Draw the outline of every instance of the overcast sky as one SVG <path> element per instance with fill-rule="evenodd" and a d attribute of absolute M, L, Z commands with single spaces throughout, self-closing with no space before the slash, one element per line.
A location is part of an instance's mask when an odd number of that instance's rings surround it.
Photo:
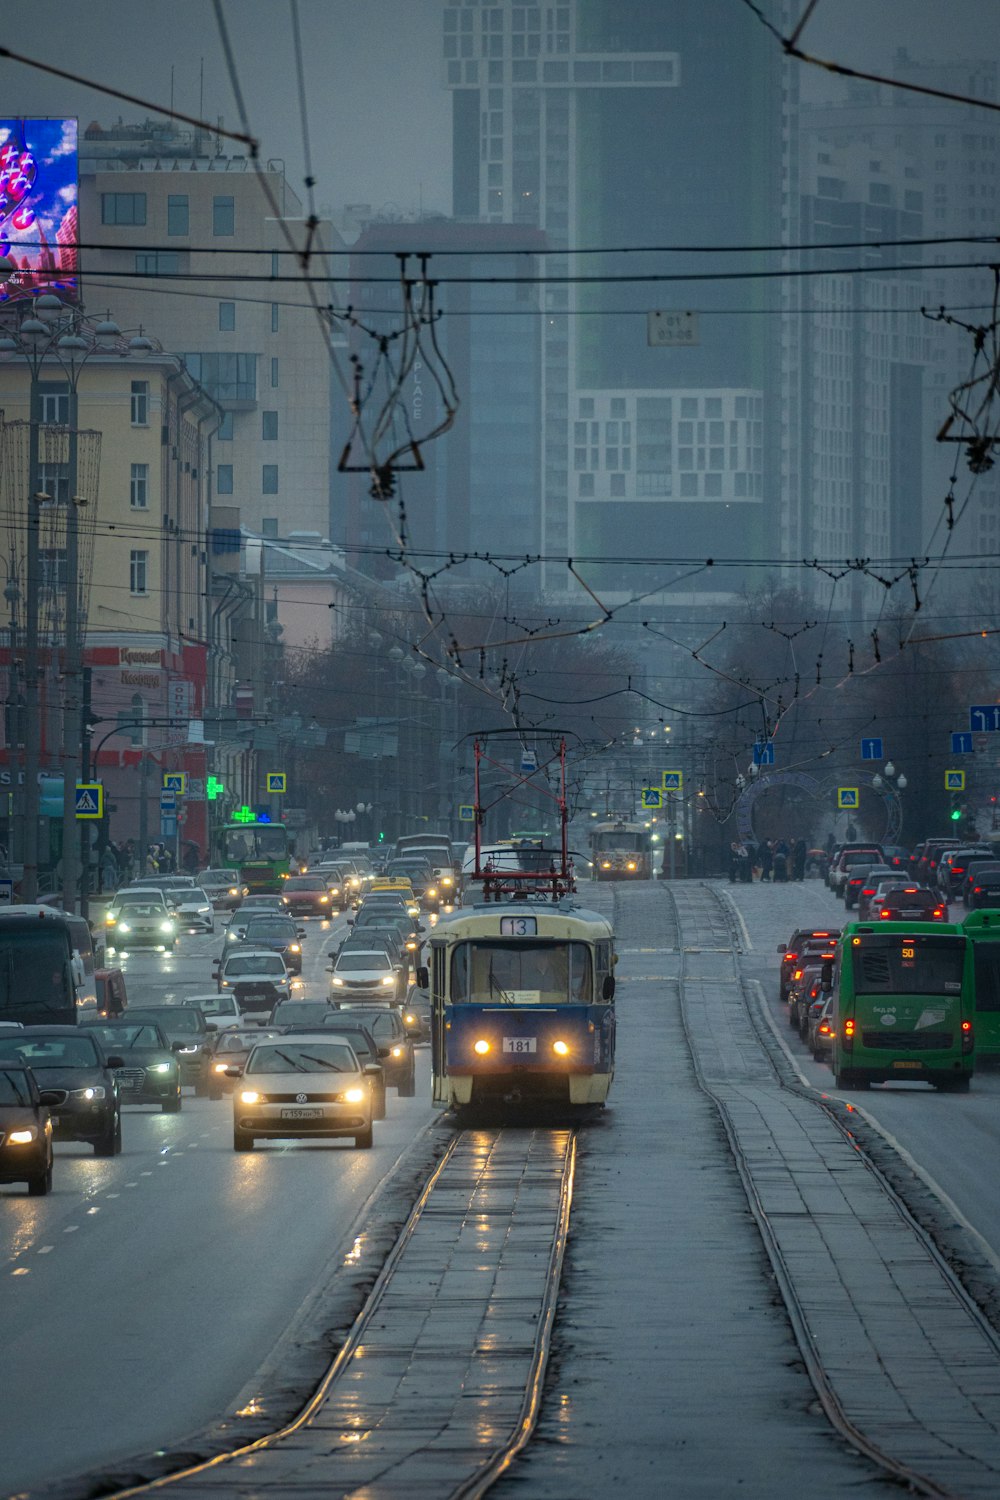
<path fill-rule="evenodd" d="M 305 56 L 309 119 L 319 203 L 339 215 L 344 204 L 365 202 L 379 208 L 450 210 L 450 98 L 441 84 L 440 40 L 442 0 L 300 0 Z M 237 124 L 210 1 L 89 0 L 85 6 L 62 0 L 32 0 L 30 26 L 8 27 L 0 38 L 7 45 L 88 78 L 112 84 L 165 105 L 169 103 L 173 65 L 175 107 L 197 113 L 200 59 L 205 59 L 205 115 Z M 822 0 L 802 42 L 806 49 L 858 66 L 886 70 L 897 47 L 905 44 L 914 59 L 996 56 L 1000 48 L 998 0 Z M 254 133 L 262 139 L 264 156 L 285 158 L 293 187 L 302 188 L 302 143 L 287 0 L 228 0 L 226 8 Z M 78 114 L 83 128 L 91 121 L 134 120 L 143 113 L 81 86 L 69 85 L 17 64 L 0 61 L 0 114 Z M 829 97 L 837 83 L 815 70 L 805 69 L 804 83 L 811 98 Z M 742 0 L 704 0 L 708 20 L 723 22 Z M 765 9 L 777 10 L 777 0 L 764 0 Z M 659 11 L 671 0 L 650 0 Z"/>

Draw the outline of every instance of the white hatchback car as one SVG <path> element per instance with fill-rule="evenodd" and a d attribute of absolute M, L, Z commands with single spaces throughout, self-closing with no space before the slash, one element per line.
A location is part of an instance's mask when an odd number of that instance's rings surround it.
<path fill-rule="evenodd" d="M 269 1013 L 277 1001 L 291 997 L 293 985 L 281 955 L 271 950 L 260 950 L 247 947 L 236 947 L 230 952 L 226 953 L 214 973 L 219 991 L 233 994 L 242 1013 Z M 300 982 L 296 982 L 295 988 L 300 988 Z"/>
<path fill-rule="evenodd" d="M 328 1028 L 324 1032 L 287 1035 L 255 1045 L 243 1069 L 233 1068 L 228 1073 L 238 1079 L 233 1092 L 234 1150 L 251 1151 L 257 1139 L 317 1138 L 327 1139 L 351 1136 L 357 1148 L 369 1149 L 373 1143 L 371 1090 L 357 1057 L 347 1038 Z"/>

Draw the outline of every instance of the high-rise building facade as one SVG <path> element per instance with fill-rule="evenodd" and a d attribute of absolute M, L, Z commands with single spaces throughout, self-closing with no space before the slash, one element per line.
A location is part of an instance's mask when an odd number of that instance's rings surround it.
<path fill-rule="evenodd" d="M 709 283 L 637 283 L 612 278 L 723 269 L 695 246 L 780 242 L 788 203 L 781 199 L 788 144 L 782 128 L 788 109 L 780 50 L 748 13 L 692 0 L 656 7 L 637 0 L 579 0 L 562 6 L 457 2 L 443 6 L 444 81 L 453 94 L 455 216 L 544 229 L 554 253 L 547 258 L 543 329 L 542 545 L 545 552 L 594 558 L 707 556 L 755 559 L 774 545 L 780 475 L 764 433 L 778 420 L 779 320 L 760 316 L 770 294 Z M 699 311 L 699 342 L 684 348 L 649 347 L 646 314 L 655 309 Z M 609 566 L 588 569 L 588 576 L 612 594 L 653 585 L 665 570 Z M 650 247 L 689 247 L 686 254 L 635 253 Z"/>

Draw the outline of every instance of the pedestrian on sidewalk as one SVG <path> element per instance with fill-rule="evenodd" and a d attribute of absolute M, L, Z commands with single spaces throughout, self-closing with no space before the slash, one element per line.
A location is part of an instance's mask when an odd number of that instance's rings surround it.
<path fill-rule="evenodd" d="M 762 882 L 770 882 L 772 874 L 773 860 L 772 846 L 770 840 L 762 839 L 758 847 L 758 862 L 761 868 L 761 874 L 760 878 Z"/>

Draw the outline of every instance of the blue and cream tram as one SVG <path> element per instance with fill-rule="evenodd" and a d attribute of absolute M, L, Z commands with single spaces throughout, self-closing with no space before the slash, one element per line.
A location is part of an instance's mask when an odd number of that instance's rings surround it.
<path fill-rule="evenodd" d="M 565 896 L 555 900 L 520 896 L 505 900 L 494 898 L 441 919 L 430 940 L 430 987 L 432 1011 L 432 1060 L 434 1101 L 453 1105 L 460 1113 L 480 1106 L 542 1103 L 590 1107 L 604 1105 L 613 1076 L 615 1051 L 614 936 L 609 921 Z"/>

